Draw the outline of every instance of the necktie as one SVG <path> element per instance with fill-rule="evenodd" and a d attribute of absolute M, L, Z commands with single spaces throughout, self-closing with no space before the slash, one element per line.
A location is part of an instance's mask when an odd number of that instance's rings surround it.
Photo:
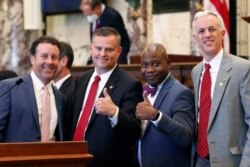
<path fill-rule="evenodd" d="M 156 86 L 154 87 L 148 85 L 144 85 L 143 88 L 143 93 L 145 91 L 149 94 L 151 94 L 151 96 L 155 95 L 156 91 L 157 91 L 157 87 Z"/>
<path fill-rule="evenodd" d="M 42 142 L 46 142 L 50 141 L 50 122 L 51 112 L 50 95 L 48 88 L 45 85 L 43 88 L 44 92 L 42 102 L 42 107 L 41 124 L 41 140 Z"/>
<path fill-rule="evenodd" d="M 201 158 L 205 158 L 209 153 L 208 146 L 207 137 L 207 133 L 208 123 L 211 106 L 211 78 L 210 73 L 209 71 L 211 67 L 209 64 L 205 64 L 205 71 L 203 75 L 201 86 L 200 101 L 200 114 L 198 128 L 198 135 L 197 148 L 197 152 Z"/>
<path fill-rule="evenodd" d="M 100 29 L 100 25 L 99 20 L 96 20 L 95 22 L 95 26 L 93 30 L 94 33 L 99 27 Z"/>
<path fill-rule="evenodd" d="M 92 111 L 96 95 L 98 88 L 99 81 L 101 80 L 100 76 L 98 75 L 94 77 L 96 78 L 95 79 L 91 86 L 84 108 L 82 112 L 82 114 L 75 131 L 73 139 L 75 141 L 81 141 L 83 140 L 85 135 L 85 131 L 87 127 L 88 121 Z"/>

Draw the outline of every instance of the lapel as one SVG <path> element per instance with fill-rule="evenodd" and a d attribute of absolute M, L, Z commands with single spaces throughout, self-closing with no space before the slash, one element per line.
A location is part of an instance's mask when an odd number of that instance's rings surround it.
<path fill-rule="evenodd" d="M 199 99 L 198 101 L 199 97 L 199 93 L 200 81 L 202 73 L 203 66 L 202 68 L 203 63 L 202 62 L 198 64 L 195 68 L 193 75 L 194 79 L 193 77 L 193 84 L 195 95 L 195 102 L 196 106 L 195 109 L 196 109 L 195 114 L 196 122 L 198 122 L 198 109 L 199 111 L 198 107 Z"/>
<path fill-rule="evenodd" d="M 60 95 L 58 90 L 57 89 L 54 85 L 52 85 L 52 89 L 54 94 L 55 100 L 56 110 L 58 115 L 58 119 L 57 123 L 59 131 L 59 139 L 62 140 L 63 140 L 62 135 L 63 137 L 63 126 L 62 124 L 63 122 L 62 117 L 63 119 L 62 113 L 63 115 L 63 107 L 64 107 L 62 102 L 61 99 L 61 95 Z"/>
<path fill-rule="evenodd" d="M 58 88 L 54 88 L 56 87 L 52 85 L 52 89 L 54 94 L 55 99 L 56 111 L 57 109 L 58 118 L 61 118 L 61 114 L 63 110 L 63 108 L 60 97 L 61 96 L 58 91 L 55 90 Z"/>
<path fill-rule="evenodd" d="M 73 123 L 74 127 L 76 127 L 80 114 L 80 113 L 82 109 L 83 102 L 85 97 L 84 97 L 88 84 L 89 81 L 91 76 L 94 71 L 95 70 L 91 70 L 85 74 L 81 77 L 77 79 L 76 84 L 76 89 L 74 89 L 78 91 L 74 91 L 76 99 L 75 97 L 74 101 L 77 102 L 73 104 L 75 105 L 74 109 L 75 115 L 74 113 Z"/>
<path fill-rule="evenodd" d="M 174 79 L 171 74 L 170 74 L 168 79 L 166 80 L 162 86 L 162 87 L 157 96 L 153 105 L 154 108 L 159 109 L 160 106 L 162 102 L 167 95 L 169 91 L 169 90 L 172 86 L 175 80 Z"/>
<path fill-rule="evenodd" d="M 215 87 L 212 100 L 210 115 L 208 126 L 208 131 L 213 121 L 215 116 L 218 111 L 218 106 L 219 106 L 222 99 L 224 93 L 229 80 L 230 80 L 231 74 L 230 76 L 229 72 L 232 68 L 232 63 L 231 59 L 228 54 L 227 55 L 224 51 L 223 56 L 223 58 L 220 66 L 216 80 Z"/>
<path fill-rule="evenodd" d="M 171 74 L 170 74 L 169 78 L 166 80 L 159 91 L 158 95 L 157 96 L 153 105 L 154 108 L 158 110 L 160 107 L 163 101 L 166 97 L 169 92 L 169 90 L 172 86 L 174 83 L 175 79 L 173 78 Z M 150 127 L 152 123 L 150 123 L 152 122 L 148 120 L 147 123 L 145 131 L 143 136 L 145 136 L 145 135 Z"/>
<path fill-rule="evenodd" d="M 30 108 L 30 113 L 31 111 L 34 118 L 36 125 L 38 128 L 39 130 L 40 128 L 39 119 L 37 105 L 36 99 L 34 91 L 34 89 L 31 77 L 32 76 L 28 75 L 22 78 L 25 84 L 21 84 L 22 88 L 23 88 L 24 92 L 27 92 L 23 95 L 26 97 L 28 104 Z"/>
<path fill-rule="evenodd" d="M 113 101 L 115 100 L 112 95 L 112 92 L 116 89 L 117 85 L 118 82 L 120 77 L 119 72 L 120 74 L 120 68 L 118 66 L 117 64 L 117 66 L 112 73 L 109 78 L 105 86 L 104 85 L 104 89 L 106 86 L 107 90 L 108 94 L 109 94 Z M 88 124 L 88 127 L 91 126 L 91 125 L 94 121 L 98 115 L 97 113 L 96 115 L 96 110 L 94 109 L 91 116 L 90 120 Z M 104 97 L 102 90 L 101 93 L 99 97 Z"/>

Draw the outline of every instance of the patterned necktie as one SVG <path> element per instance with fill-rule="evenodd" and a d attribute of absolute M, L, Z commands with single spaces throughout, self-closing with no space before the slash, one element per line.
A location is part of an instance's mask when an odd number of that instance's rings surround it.
<path fill-rule="evenodd" d="M 143 88 L 143 93 L 145 91 L 149 94 L 151 94 L 151 96 L 155 95 L 156 91 L 157 91 L 157 87 L 156 86 L 152 87 L 154 86 L 144 85 Z"/>
<path fill-rule="evenodd" d="M 198 134 L 197 149 L 196 147 L 197 152 L 201 158 L 205 158 L 209 153 L 207 138 L 207 134 L 209 115 L 210 115 L 211 103 L 211 78 L 210 73 L 209 71 L 211 67 L 209 64 L 205 64 L 205 71 L 203 75 L 201 86 L 200 101 L 200 114 L 198 128 Z"/>
<path fill-rule="evenodd" d="M 45 85 L 43 88 L 44 92 L 42 102 L 42 107 L 41 124 L 41 141 L 44 142 L 49 142 L 50 140 L 50 128 L 51 112 L 50 95 L 48 88 Z"/>
<path fill-rule="evenodd" d="M 82 114 L 75 131 L 73 139 L 75 141 L 81 141 L 83 140 L 85 136 L 85 132 L 87 127 L 88 121 L 91 114 L 93 108 L 96 95 L 98 88 L 99 82 L 101 79 L 99 75 L 95 76 L 95 79 L 91 86 L 86 102 L 83 111 L 82 109 Z"/>

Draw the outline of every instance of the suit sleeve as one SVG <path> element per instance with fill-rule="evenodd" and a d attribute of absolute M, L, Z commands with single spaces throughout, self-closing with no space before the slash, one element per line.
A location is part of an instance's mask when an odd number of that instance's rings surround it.
<path fill-rule="evenodd" d="M 243 152 L 241 161 L 240 166 L 241 167 L 249 166 L 250 162 L 250 126 L 250 70 L 248 66 L 248 71 L 242 81 L 240 86 L 240 90 L 241 102 L 243 106 L 245 115 L 244 120 L 248 127 L 246 139 L 247 139 L 244 147 L 244 151 Z"/>
<path fill-rule="evenodd" d="M 122 139 L 126 139 L 132 141 L 140 135 L 140 122 L 135 116 L 135 110 L 137 103 L 142 101 L 142 87 L 140 82 L 134 82 L 127 86 L 127 87 L 120 102 L 120 104 L 118 104 L 119 109 L 118 122 L 116 126 L 114 127 L 115 133 L 119 135 Z"/>
<path fill-rule="evenodd" d="M 8 119 L 9 115 L 9 111 L 10 99 L 9 92 L 4 95 L 0 97 L 0 142 L 4 142 L 5 138 L 5 133 Z M 7 84 L 4 84 L 2 81 L 0 84 L 0 92 L 1 96 L 7 89 L 9 89 Z"/>
<path fill-rule="evenodd" d="M 178 145 L 182 147 L 184 147 L 190 145 L 192 141 L 193 137 L 194 129 L 195 125 L 194 120 L 194 98 L 193 94 L 190 90 L 186 90 L 181 92 L 176 97 L 173 104 L 168 107 L 171 107 L 171 117 L 163 113 L 162 119 L 160 121 L 157 127 L 157 131 L 158 130 L 165 134 L 174 142 Z"/>

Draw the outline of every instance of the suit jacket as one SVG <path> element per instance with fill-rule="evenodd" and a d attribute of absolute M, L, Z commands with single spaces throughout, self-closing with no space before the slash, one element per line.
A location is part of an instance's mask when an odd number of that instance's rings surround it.
<path fill-rule="evenodd" d="M 0 142 L 33 142 L 41 140 L 41 134 L 40 129 L 38 112 L 36 100 L 32 80 L 30 74 L 20 78 L 24 81 L 11 89 L 9 88 L 14 85 L 19 78 L 10 79 L 1 81 L 0 86 L 0 90 L 1 94 L 8 89 L 10 89 L 9 92 L 4 95 L 0 97 Z M 56 140 L 63 140 L 63 132 L 62 117 L 65 101 L 63 96 L 57 89 L 53 87 L 55 98 L 56 106 L 58 114 L 58 124 L 56 130 Z"/>
<path fill-rule="evenodd" d="M 69 99 L 71 98 L 74 92 L 75 85 L 75 81 L 72 77 L 71 75 L 70 77 L 65 80 L 61 86 L 59 90 L 63 93 L 66 98 Z"/>
<path fill-rule="evenodd" d="M 122 52 L 119 57 L 118 59 L 118 63 L 121 64 L 127 64 L 127 56 L 130 49 L 130 40 L 126 29 L 121 15 L 114 9 L 110 7 L 106 6 L 105 5 L 105 9 L 99 19 L 100 23 L 100 27 L 110 27 L 114 28 L 120 33 L 121 37 L 121 42 Z M 91 39 L 92 37 L 92 25 L 91 23 L 90 29 Z"/>
<path fill-rule="evenodd" d="M 85 134 L 85 138 L 88 143 L 89 153 L 93 154 L 94 158 L 88 166 L 101 167 L 127 167 L 131 166 L 131 147 L 135 142 L 135 138 L 139 136 L 140 132 L 140 121 L 136 119 L 135 114 L 135 108 L 138 102 L 142 101 L 142 87 L 141 83 L 132 79 L 121 69 L 117 66 L 112 73 L 105 86 L 108 90 L 108 92 L 113 101 L 119 108 L 118 121 L 116 126 L 112 127 L 108 116 L 102 115 L 96 113 L 95 109 L 93 110 L 92 115 Z M 94 70 L 91 70 L 86 72 L 77 79 L 76 84 L 75 100 L 74 106 L 75 106 L 73 118 L 73 128 L 71 136 L 72 137 L 76 127 L 82 107 L 84 97 L 89 80 Z M 100 97 L 104 97 L 102 92 Z"/>
<path fill-rule="evenodd" d="M 69 138 L 65 135 L 68 134 L 71 129 L 68 129 L 67 126 L 71 120 L 71 118 L 70 118 L 72 114 L 72 109 L 70 108 L 72 108 L 69 104 L 69 102 L 72 98 L 74 93 L 75 85 L 75 79 L 71 76 L 65 80 L 61 86 L 59 90 L 61 91 L 66 98 L 67 102 L 67 107 L 69 108 L 65 109 L 63 117 L 64 118 L 63 122 L 64 126 L 64 140 L 69 140 Z"/>
<path fill-rule="evenodd" d="M 191 163 L 191 146 L 195 127 L 194 118 L 194 96 L 191 90 L 181 84 L 180 82 L 170 75 L 163 85 L 158 95 L 157 96 L 153 106 L 163 114 L 163 115 L 157 127 L 150 121 L 148 123 L 144 134 L 141 139 L 141 149 L 142 167 L 190 167 Z"/>
<path fill-rule="evenodd" d="M 249 167 L 250 163 L 250 133 L 249 129 L 250 121 L 250 72 L 250 62 L 236 56 L 224 52 L 223 56 L 216 80 L 209 119 L 208 130 L 208 140 L 209 152 L 211 167 Z M 196 109 L 196 120 L 198 116 L 198 107 L 199 87 L 202 70 L 202 63 L 199 63 L 192 71 L 192 77 L 194 85 Z"/>

